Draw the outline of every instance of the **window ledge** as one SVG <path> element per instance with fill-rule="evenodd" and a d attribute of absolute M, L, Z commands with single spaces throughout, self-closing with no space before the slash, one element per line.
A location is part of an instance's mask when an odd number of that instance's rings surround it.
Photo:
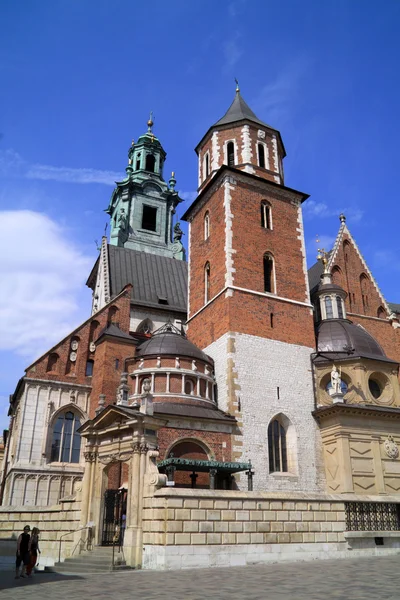
<path fill-rule="evenodd" d="M 288 472 L 271 472 L 268 474 L 272 477 L 281 478 L 285 478 L 298 479 L 298 475 Z"/>

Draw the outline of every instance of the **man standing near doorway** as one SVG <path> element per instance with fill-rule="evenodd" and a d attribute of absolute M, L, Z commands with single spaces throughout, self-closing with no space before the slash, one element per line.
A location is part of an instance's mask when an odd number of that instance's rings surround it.
<path fill-rule="evenodd" d="M 30 531 L 30 526 L 26 525 L 24 528 L 23 533 L 20 534 L 17 541 L 16 566 L 16 573 L 15 578 L 24 577 L 24 572 L 27 573 L 26 569 L 30 558 L 29 553 Z M 19 574 L 19 570 L 22 563 L 21 575 Z"/>

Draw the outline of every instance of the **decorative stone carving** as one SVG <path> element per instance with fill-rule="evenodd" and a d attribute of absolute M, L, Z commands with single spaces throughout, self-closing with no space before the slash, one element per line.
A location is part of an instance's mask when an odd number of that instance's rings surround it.
<path fill-rule="evenodd" d="M 140 453 L 142 454 L 146 454 L 148 450 L 148 447 L 146 443 L 141 443 L 139 449 L 140 449 Z"/>
<path fill-rule="evenodd" d="M 132 445 L 134 455 L 135 454 L 136 454 L 140 452 L 140 443 L 136 442 L 135 441 Z"/>
<path fill-rule="evenodd" d="M 151 390 L 151 380 L 148 378 L 147 378 L 143 380 L 142 385 L 142 393 L 145 394 L 149 394 Z"/>
<path fill-rule="evenodd" d="M 335 365 L 333 365 L 332 368 L 331 374 L 331 378 L 332 390 L 334 394 L 339 394 L 342 392 L 341 387 L 341 374 L 337 369 Z"/>
<path fill-rule="evenodd" d="M 96 346 L 94 342 L 92 341 L 90 344 L 89 349 L 91 353 L 94 353 L 96 349 Z"/>
<path fill-rule="evenodd" d="M 157 357 L 157 361 L 156 365 L 158 369 L 159 368 L 161 367 L 161 357 Z"/>
<path fill-rule="evenodd" d="M 99 462 L 106 465 L 111 463 L 114 462 L 125 462 L 129 460 L 132 454 L 132 452 L 128 451 L 130 452 L 119 452 L 111 453 L 107 455 L 103 456 L 99 456 Z"/>
<path fill-rule="evenodd" d="M 92 451 L 87 451 L 89 452 L 84 452 L 84 457 L 86 462 L 95 462 L 97 453 Z"/>
<path fill-rule="evenodd" d="M 180 367 L 180 358 L 178 357 L 176 357 L 175 362 L 175 368 L 179 369 Z"/>
<path fill-rule="evenodd" d="M 144 365 L 144 360 L 145 359 L 141 358 L 138 365 L 138 369 L 142 369 Z"/>
<path fill-rule="evenodd" d="M 261 139 L 265 139 L 266 135 L 265 131 L 261 130 L 258 130 L 258 138 Z"/>
<path fill-rule="evenodd" d="M 73 351 L 77 351 L 79 344 L 77 340 L 73 340 L 71 343 L 71 350 Z"/>
<path fill-rule="evenodd" d="M 197 368 L 196 361 L 194 360 L 192 360 L 192 369 L 193 371 L 197 371 L 198 370 Z"/>
<path fill-rule="evenodd" d="M 164 474 L 160 474 L 157 465 L 157 459 L 160 453 L 156 450 L 149 450 L 147 456 L 147 460 L 145 480 L 148 486 L 155 486 L 156 489 L 165 486 L 167 481 L 167 476 Z"/>
<path fill-rule="evenodd" d="M 72 403 L 76 403 L 76 393 L 75 391 L 71 391 L 70 396 L 70 402 Z"/>
<path fill-rule="evenodd" d="M 396 443 L 391 435 L 389 435 L 387 439 L 384 443 L 384 448 L 385 452 L 389 458 L 394 459 L 398 458 L 399 454 L 399 449 Z"/>
<path fill-rule="evenodd" d="M 72 362 L 76 362 L 77 358 L 77 353 L 74 351 L 72 351 L 69 356 L 70 361 Z"/>

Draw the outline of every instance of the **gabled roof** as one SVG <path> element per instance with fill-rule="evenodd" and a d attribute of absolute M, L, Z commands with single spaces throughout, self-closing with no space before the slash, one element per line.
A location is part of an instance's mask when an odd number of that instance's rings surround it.
<path fill-rule="evenodd" d="M 101 337 L 108 335 L 113 337 L 117 337 L 117 338 L 129 340 L 133 343 L 135 342 L 134 338 L 130 335 L 121 330 L 118 326 L 112 323 L 102 329 L 97 338 L 96 341 L 97 342 L 99 341 Z"/>
<path fill-rule="evenodd" d="M 111 296 L 115 296 L 128 282 L 133 284 L 131 299 L 133 303 L 169 311 L 174 310 L 178 312 L 187 313 L 187 262 L 176 259 L 115 246 L 109 244 L 108 247 Z"/>
<path fill-rule="evenodd" d="M 227 124 L 246 119 L 254 122 L 264 127 L 273 128 L 260 120 L 250 108 L 241 96 L 240 91 L 237 91 L 234 99 L 231 105 L 223 117 L 217 121 L 214 125 L 214 127 Z"/>

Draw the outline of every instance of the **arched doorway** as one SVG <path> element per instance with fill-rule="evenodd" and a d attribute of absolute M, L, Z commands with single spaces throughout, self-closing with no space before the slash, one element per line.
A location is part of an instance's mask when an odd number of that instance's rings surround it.
<path fill-rule="evenodd" d="M 126 523 L 128 488 L 128 482 L 129 468 L 127 463 L 118 461 L 112 463 L 105 469 L 106 481 L 106 489 L 104 493 L 103 508 L 102 546 L 105 546 L 114 544 L 119 545 L 123 545 L 123 541 Z"/>
<path fill-rule="evenodd" d="M 167 458 L 178 458 L 200 460 L 206 461 L 210 459 L 209 454 L 201 443 L 196 440 L 189 439 L 180 441 L 170 449 Z M 209 474 L 205 472 L 196 473 L 188 471 L 176 471 L 175 478 L 175 486 L 177 487 L 194 488 L 192 487 L 207 489 L 209 488 Z"/>

